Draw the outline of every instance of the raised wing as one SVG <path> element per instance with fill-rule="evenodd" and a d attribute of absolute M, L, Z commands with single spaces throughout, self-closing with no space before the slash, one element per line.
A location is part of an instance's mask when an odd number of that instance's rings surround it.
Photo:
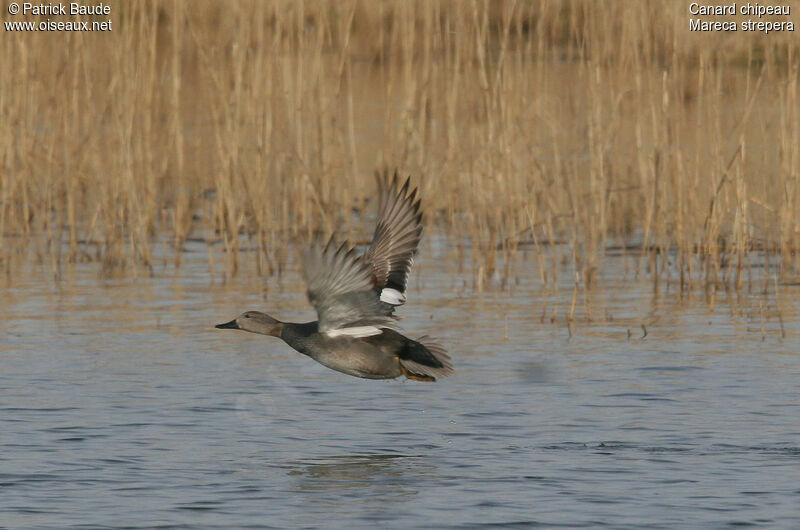
<path fill-rule="evenodd" d="M 396 171 L 390 182 L 387 175 L 378 175 L 379 197 L 379 211 L 377 224 L 372 242 L 364 257 L 371 267 L 374 288 L 379 294 L 381 301 L 394 306 L 403 304 L 406 300 L 405 293 L 409 273 L 422 233 L 422 214 L 419 210 L 421 201 L 415 200 L 417 189 L 409 193 L 410 179 L 400 188 L 398 176 Z"/>
<path fill-rule="evenodd" d="M 382 328 L 395 328 L 394 319 L 387 314 L 386 307 L 373 289 L 372 273 L 369 264 L 345 244 L 336 247 L 332 239 L 325 245 L 316 239 L 304 254 L 304 274 L 308 288 L 308 299 L 318 312 L 319 330 L 331 336 L 346 335 L 361 337 L 379 334 Z"/>

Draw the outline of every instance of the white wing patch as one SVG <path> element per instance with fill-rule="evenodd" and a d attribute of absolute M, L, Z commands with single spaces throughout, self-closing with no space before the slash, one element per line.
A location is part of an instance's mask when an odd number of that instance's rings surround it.
<path fill-rule="evenodd" d="M 392 305 L 403 305 L 406 301 L 406 296 L 398 290 L 392 288 L 386 287 L 381 290 L 380 299 L 381 301 Z"/>
<path fill-rule="evenodd" d="M 357 338 L 361 338 L 380 334 L 382 333 L 382 329 L 375 326 L 357 326 L 353 327 L 328 330 L 324 332 L 328 337 L 348 336 Z"/>

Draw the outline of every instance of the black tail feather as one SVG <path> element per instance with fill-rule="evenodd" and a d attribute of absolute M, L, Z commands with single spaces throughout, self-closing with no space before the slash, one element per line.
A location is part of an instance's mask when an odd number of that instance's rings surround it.
<path fill-rule="evenodd" d="M 453 373 L 453 366 L 450 357 L 442 346 L 427 336 L 423 336 L 416 341 L 408 340 L 404 349 L 398 353 L 398 357 L 404 368 L 413 373 L 423 375 L 435 377 L 443 377 Z"/>

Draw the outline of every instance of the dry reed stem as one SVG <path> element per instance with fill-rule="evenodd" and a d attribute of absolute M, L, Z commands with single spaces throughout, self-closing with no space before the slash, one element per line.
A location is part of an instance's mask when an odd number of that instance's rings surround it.
<path fill-rule="evenodd" d="M 186 240 L 195 236 L 219 246 L 209 250 L 209 269 L 234 275 L 244 264 L 262 274 L 280 273 L 287 256 L 286 243 L 317 230 L 362 234 L 374 194 L 373 167 L 398 167 L 421 185 L 428 223 L 447 232 L 457 245 L 468 244 L 473 285 L 480 290 L 499 278 L 501 286 L 518 273 L 520 248 L 533 248 L 542 281 L 557 285 L 564 258 L 582 290 L 601 279 L 607 248 L 639 249 L 639 272 L 652 273 L 654 288 L 675 275 L 682 291 L 701 284 L 712 294 L 720 282 L 743 288 L 756 252 L 779 253 L 781 278 L 800 275 L 800 113 L 798 99 L 798 42 L 791 33 L 726 35 L 689 32 L 685 2 L 501 1 L 266 2 L 158 1 L 112 2 L 113 33 L 3 33 L 0 105 L 5 117 L 0 128 L 0 258 L 10 268 L 10 255 L 32 237 L 47 237 L 39 252 L 57 275 L 62 261 L 101 260 L 107 274 L 154 270 L 159 238 L 170 238 L 177 266 Z"/>

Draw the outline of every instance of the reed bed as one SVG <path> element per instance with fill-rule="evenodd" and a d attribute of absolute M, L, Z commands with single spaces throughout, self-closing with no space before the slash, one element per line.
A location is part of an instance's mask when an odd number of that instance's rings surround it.
<path fill-rule="evenodd" d="M 474 287 L 512 278 L 519 267 L 536 266 L 545 285 L 568 273 L 577 285 L 572 306 L 579 302 L 578 289 L 600 281 L 608 255 L 629 256 L 635 273 L 681 285 L 741 287 L 751 282 L 753 267 L 770 267 L 769 281 L 797 282 L 800 275 L 800 116 L 798 93 L 799 42 L 794 33 L 690 33 L 688 3 L 575 0 L 527 2 L 466 0 L 308 1 L 143 1 L 111 3 L 113 31 L 104 33 L 6 32 L 2 35 L 0 151 L 0 263 L 8 271 L 29 259 L 41 260 L 57 275 L 65 262 L 98 261 L 105 273 L 153 271 L 159 245 L 168 245 L 169 262 L 179 266 L 187 239 L 207 242 L 210 268 L 235 275 L 245 259 L 265 275 L 280 272 L 287 259 L 287 244 L 320 229 L 364 236 L 376 169 L 397 168 L 421 186 L 429 229 L 445 233 L 468 266 Z"/>

